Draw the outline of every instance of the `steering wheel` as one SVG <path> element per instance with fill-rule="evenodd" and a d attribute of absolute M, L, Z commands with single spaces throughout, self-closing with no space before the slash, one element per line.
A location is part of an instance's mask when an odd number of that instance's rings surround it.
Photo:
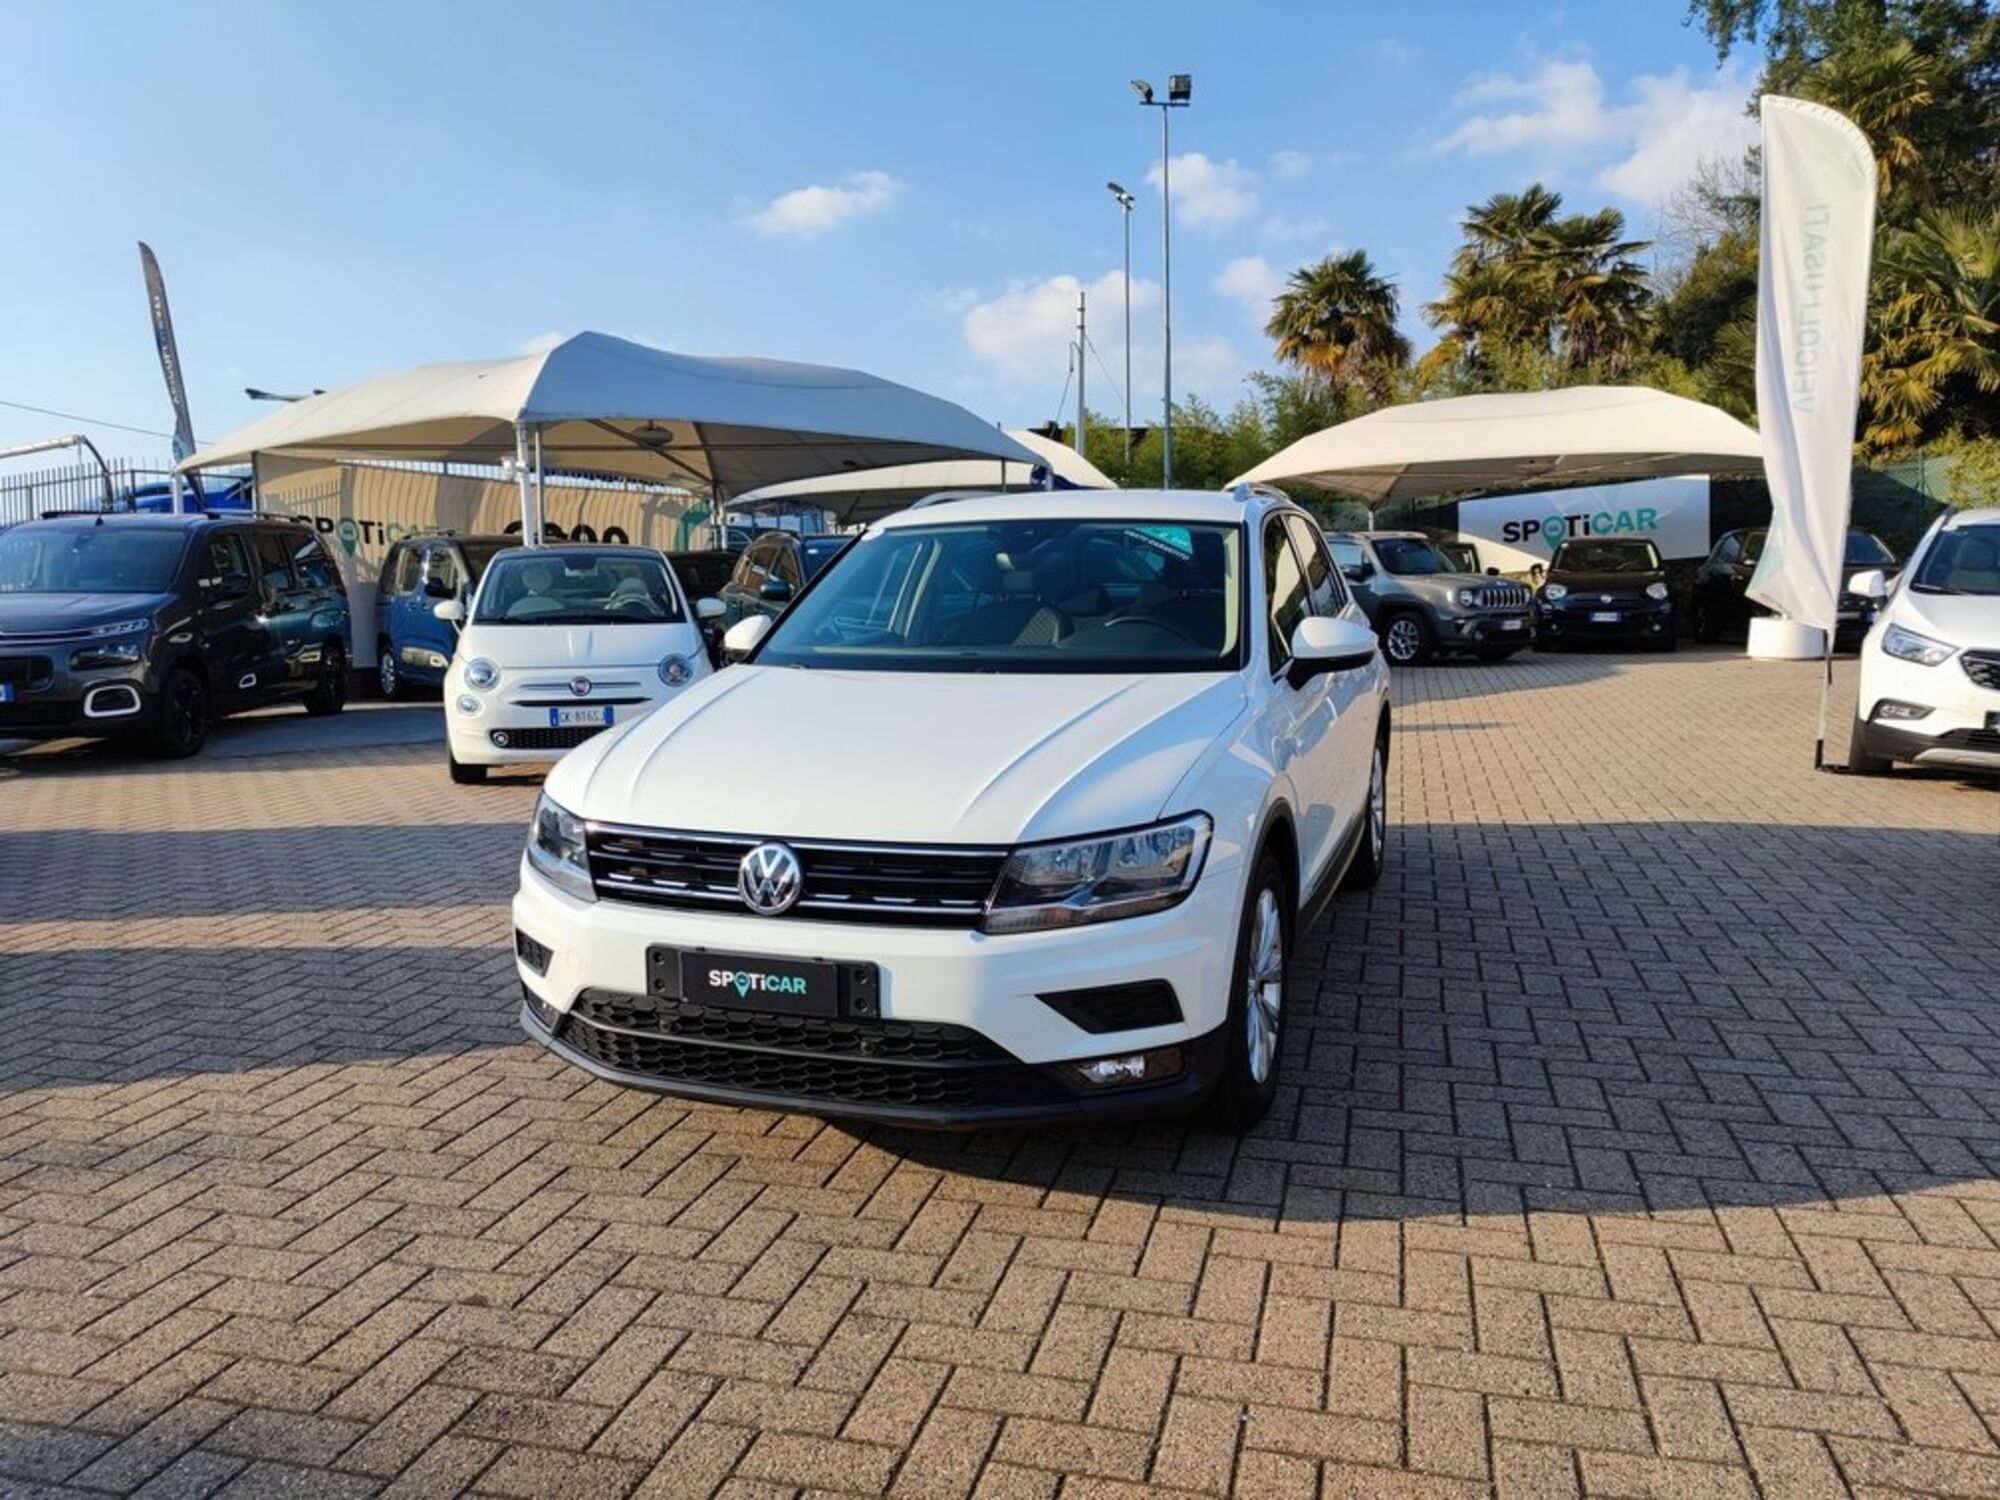
<path fill-rule="evenodd" d="M 616 614 L 630 614 L 648 618 L 658 617 L 659 611 L 652 601 L 642 596 L 629 596 L 609 600 L 606 607 L 608 612 Z"/>
<path fill-rule="evenodd" d="M 1137 624 L 1165 632 L 1175 637 L 1183 643 L 1193 645 L 1195 640 L 1187 632 L 1170 623 L 1152 616 L 1140 614 L 1125 614 L 1111 617 L 1105 621 L 1102 628 L 1108 628 Z"/>

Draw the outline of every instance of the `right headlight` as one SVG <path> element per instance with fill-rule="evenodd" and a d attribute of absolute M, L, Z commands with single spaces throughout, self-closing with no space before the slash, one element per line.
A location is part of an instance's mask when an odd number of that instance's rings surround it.
<path fill-rule="evenodd" d="M 1899 626 L 1892 626 L 1883 637 L 1882 648 L 1889 656 L 1927 666 L 1936 666 L 1948 659 L 1957 650 L 1955 646 L 1927 637 Z"/>
<path fill-rule="evenodd" d="M 583 821 L 543 794 L 537 802 L 528 842 L 527 855 L 530 864 L 555 886 L 580 899 L 594 901 L 595 895 L 589 869 Z"/>
<path fill-rule="evenodd" d="M 991 934 L 1046 929 L 1133 916 L 1168 908 L 1183 899 L 1198 879 L 1211 836 L 1212 820 L 1204 813 L 1197 813 L 1148 827 L 1095 838 L 1030 846 L 1014 850 L 1004 865 L 983 927 Z"/>
<path fill-rule="evenodd" d="M 1567 587 L 1559 583 L 1552 583 L 1545 586 L 1543 591 L 1544 597 L 1550 601 L 1559 601 L 1568 596 L 1569 591 Z"/>
<path fill-rule="evenodd" d="M 495 686 L 499 677 L 499 670 L 495 664 L 485 658 L 476 658 L 467 663 L 464 673 L 464 680 L 468 686 L 478 690 L 487 690 Z"/>

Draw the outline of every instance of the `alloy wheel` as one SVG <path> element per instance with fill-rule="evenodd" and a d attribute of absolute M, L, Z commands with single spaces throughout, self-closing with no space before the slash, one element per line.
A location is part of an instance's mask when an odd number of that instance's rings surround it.
<path fill-rule="evenodd" d="M 1277 1055 L 1282 1017 L 1284 973 L 1283 923 L 1277 894 L 1268 885 L 1259 892 L 1253 916 L 1252 936 L 1246 959 L 1245 978 L 1245 1054 L 1251 1079 L 1260 1086 L 1270 1075 Z"/>
<path fill-rule="evenodd" d="M 176 681 L 170 702 L 171 716 L 171 733 L 176 746 L 184 749 L 198 745 L 205 733 L 203 693 L 200 683 L 190 676 L 183 676 Z"/>
<path fill-rule="evenodd" d="M 395 698 L 399 687 L 399 676 L 393 650 L 385 648 L 380 655 L 378 666 L 381 693 L 384 698 Z"/>
<path fill-rule="evenodd" d="M 1421 650 L 1422 644 L 1421 626 L 1410 616 L 1401 616 L 1390 623 L 1385 642 L 1390 660 L 1402 663 L 1414 660 Z"/>
<path fill-rule="evenodd" d="M 1368 801 L 1369 832 L 1374 852 L 1379 858 L 1386 842 L 1386 780 L 1383 750 L 1379 740 L 1372 753 Z"/>

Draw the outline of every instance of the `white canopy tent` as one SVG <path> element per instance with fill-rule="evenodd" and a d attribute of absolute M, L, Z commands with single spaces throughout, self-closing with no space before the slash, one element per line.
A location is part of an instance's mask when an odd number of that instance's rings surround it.
<path fill-rule="evenodd" d="M 1035 456 L 1032 464 L 986 457 L 907 464 L 859 473 L 831 473 L 814 478 L 767 486 L 733 498 L 731 508 L 746 512 L 808 503 L 827 512 L 837 525 L 864 524 L 901 509 L 925 495 L 945 491 L 992 491 L 1025 490 L 1037 486 L 1036 468 L 1047 469 L 1058 487 L 1085 489 L 1116 489 L 1113 482 L 1076 450 L 1029 430 L 1007 430 L 1005 435 Z"/>
<path fill-rule="evenodd" d="M 1762 472 L 1762 442 L 1757 431 L 1717 408 L 1645 387 L 1588 387 L 1538 392 L 1468 396 L 1389 407 L 1306 436 L 1231 482 L 1298 482 L 1361 499 L 1372 509 L 1388 501 L 1511 485 L 1580 483 L 1704 473 Z"/>
<path fill-rule="evenodd" d="M 673 485 L 723 500 L 747 490 L 806 477 L 974 456 L 1032 466 L 1037 456 L 956 404 L 857 371 L 760 359 L 695 357 L 671 353 L 588 331 L 537 354 L 487 361 L 417 367 L 289 404 L 190 457 L 184 469 L 254 461 L 259 453 L 325 461 L 364 458 L 515 466 L 521 482 L 524 538 L 540 537 L 531 476 L 555 472 Z"/>

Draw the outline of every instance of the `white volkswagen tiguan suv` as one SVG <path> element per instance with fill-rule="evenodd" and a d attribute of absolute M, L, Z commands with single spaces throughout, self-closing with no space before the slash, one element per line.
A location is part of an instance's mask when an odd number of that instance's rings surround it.
<path fill-rule="evenodd" d="M 879 522 L 818 576 L 778 621 L 743 620 L 726 642 L 743 663 L 691 685 L 646 718 L 595 737 L 554 768 L 534 818 L 513 911 L 525 1028 L 561 1056 L 611 1081 L 707 1100 L 953 1127 L 1148 1111 L 1210 1100 L 1222 1122 L 1245 1128 L 1270 1107 L 1289 1031 L 1288 963 L 1300 931 L 1339 884 L 1372 885 L 1383 863 L 1389 730 L 1387 669 L 1310 516 L 1273 492 L 1231 494 L 1077 492 L 952 499 Z"/>
<path fill-rule="evenodd" d="M 1898 760 L 1925 766 L 2000 772 L 2000 508 L 1949 513 L 1933 525 L 1890 590 L 1881 571 L 1858 574 L 1849 585 L 1857 594 L 1884 600 L 1860 649 L 1858 698 L 1848 757 L 1850 770 L 1867 773 L 1887 771 Z"/>

